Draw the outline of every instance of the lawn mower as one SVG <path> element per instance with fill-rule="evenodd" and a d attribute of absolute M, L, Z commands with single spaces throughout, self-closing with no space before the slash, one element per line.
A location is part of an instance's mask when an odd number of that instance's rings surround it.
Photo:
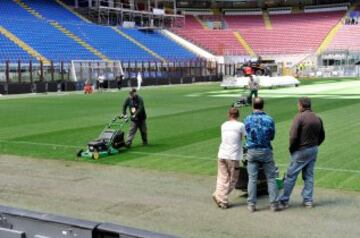
<path fill-rule="evenodd" d="M 79 150 L 77 154 L 78 157 L 82 157 L 92 159 L 97 159 L 105 157 L 111 155 L 119 153 L 120 148 L 125 147 L 125 134 L 122 129 L 124 124 L 128 122 L 128 118 L 124 116 L 117 116 L 112 119 L 110 123 L 106 125 L 98 138 L 94 140 L 89 142 L 86 150 Z"/>
<path fill-rule="evenodd" d="M 245 146 L 243 149 L 243 160 L 241 161 L 241 165 L 240 167 L 238 180 L 235 186 L 235 188 L 244 192 L 247 192 L 248 182 L 247 162 L 248 163 L 246 156 L 247 154 L 247 149 Z M 260 164 L 258 172 L 257 189 L 257 193 L 259 196 L 268 194 L 267 183 L 266 176 L 263 168 Z M 279 175 L 279 171 L 277 167 L 276 168 L 276 184 L 279 190 L 283 188 L 284 182 L 284 178 L 280 178 Z"/>

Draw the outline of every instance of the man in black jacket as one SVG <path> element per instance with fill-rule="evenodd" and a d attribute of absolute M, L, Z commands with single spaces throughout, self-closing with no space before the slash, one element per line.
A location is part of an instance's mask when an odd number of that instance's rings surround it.
<path fill-rule="evenodd" d="M 291 156 L 291 162 L 286 175 L 283 194 L 280 199 L 280 201 L 284 208 L 288 207 L 288 203 L 298 175 L 301 171 L 304 182 L 304 187 L 302 191 L 303 203 L 304 207 L 311 208 L 313 205 L 313 195 L 314 173 L 314 169 L 318 151 L 318 146 L 321 145 L 325 138 L 325 133 L 322 120 L 311 110 L 311 100 L 307 97 L 303 97 L 298 100 L 298 109 L 299 113 L 294 118 L 290 132 L 290 141 L 289 149 Z"/>
<path fill-rule="evenodd" d="M 143 100 L 140 96 L 136 94 L 136 89 L 131 89 L 129 93 L 129 96 L 125 101 L 123 105 L 123 115 L 126 116 L 126 112 L 127 108 L 129 108 L 131 120 L 130 130 L 129 131 L 126 143 L 127 146 L 130 147 L 134 138 L 135 135 L 138 128 L 140 129 L 143 145 L 147 145 L 148 143 L 147 138 L 146 115 L 145 108 Z"/>

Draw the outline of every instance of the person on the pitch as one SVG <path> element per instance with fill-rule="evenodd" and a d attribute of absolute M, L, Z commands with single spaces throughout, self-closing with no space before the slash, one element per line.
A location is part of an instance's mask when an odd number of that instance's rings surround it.
<path fill-rule="evenodd" d="M 102 75 L 99 75 L 98 80 L 98 86 L 99 92 L 102 92 L 104 88 L 105 75 L 104 74 L 100 74 Z"/>
<path fill-rule="evenodd" d="M 303 205 L 308 208 L 313 208 L 314 169 L 318 151 L 318 146 L 321 145 L 325 138 L 325 133 L 322 120 L 311 109 L 311 101 L 309 97 L 304 97 L 298 99 L 298 112 L 293 121 L 290 131 L 290 142 L 289 149 L 291 156 L 291 161 L 286 174 L 284 185 L 284 190 L 280 200 L 281 205 L 287 209 L 291 194 L 296 182 L 298 174 L 302 171 L 302 178 L 304 181 L 304 187 L 302 191 Z"/>
<path fill-rule="evenodd" d="M 276 183 L 276 169 L 273 157 L 273 149 L 271 143 L 275 136 L 275 124 L 271 116 L 270 116 L 264 112 L 264 100 L 257 96 L 253 101 L 253 112 L 245 118 L 246 144 L 248 149 L 247 154 L 248 166 L 247 164 L 248 178 L 248 209 L 251 213 L 256 211 L 257 193 L 257 182 L 259 167 L 262 164 L 266 177 L 270 203 L 270 209 L 275 212 L 280 210 L 279 206 L 278 189 Z"/>
<path fill-rule="evenodd" d="M 129 147 L 131 146 L 133 140 L 137 130 L 139 128 L 141 134 L 143 145 L 147 145 L 148 143 L 147 136 L 146 115 L 144 102 L 142 98 L 138 95 L 136 93 L 136 89 L 131 89 L 129 93 L 129 96 L 125 101 L 123 105 L 123 116 L 126 116 L 126 112 L 127 108 L 129 108 L 131 119 L 131 123 L 130 128 L 126 142 L 126 146 Z"/>
<path fill-rule="evenodd" d="M 229 195 L 235 187 L 237 180 L 239 176 L 239 162 L 243 157 L 242 140 L 245 135 L 245 128 L 244 124 L 238 121 L 239 116 L 240 116 L 238 108 L 231 107 L 228 113 L 228 121 L 224 122 L 221 127 L 221 143 L 219 148 L 218 157 L 218 173 L 217 177 L 216 190 L 212 196 L 214 200 L 218 207 L 225 209 L 229 207 Z"/>
<path fill-rule="evenodd" d="M 248 104 L 251 104 L 252 102 L 252 100 L 253 94 L 255 98 L 258 97 L 259 83 L 258 78 L 254 75 L 250 74 L 249 77 L 248 87 L 250 91 L 250 93 L 248 97 Z"/>

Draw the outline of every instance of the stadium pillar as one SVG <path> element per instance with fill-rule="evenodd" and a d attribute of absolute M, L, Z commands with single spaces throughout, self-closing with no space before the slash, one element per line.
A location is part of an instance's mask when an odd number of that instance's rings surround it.
<path fill-rule="evenodd" d="M 21 63 L 19 59 L 18 64 L 18 81 L 20 84 L 22 80 L 21 67 Z"/>
<path fill-rule="evenodd" d="M 30 81 L 32 85 L 33 83 L 33 77 L 32 73 L 33 69 L 32 65 L 32 61 L 30 59 L 29 66 L 29 71 Z"/>
<path fill-rule="evenodd" d="M 216 76 L 218 79 L 219 73 L 219 66 L 218 62 L 215 63 Z"/>
<path fill-rule="evenodd" d="M 51 81 L 54 81 L 54 64 L 52 60 L 51 62 L 50 69 L 51 77 Z"/>
<path fill-rule="evenodd" d="M 5 73 L 6 83 L 8 84 L 10 81 L 9 73 L 10 71 L 9 66 L 10 68 L 9 63 L 9 61 L 6 61 L 6 66 Z"/>
<path fill-rule="evenodd" d="M 64 81 L 64 63 L 62 60 L 60 68 L 61 67 L 60 69 L 61 75 L 61 80 Z"/>
<path fill-rule="evenodd" d="M 44 74 L 43 67 L 43 62 L 41 59 L 40 64 L 40 81 L 43 81 L 44 79 L 44 75 L 43 72 Z"/>
<path fill-rule="evenodd" d="M 97 74 L 95 80 L 96 81 L 102 73 L 100 71 L 100 62 L 97 62 L 97 68 L 96 72 Z M 92 75 L 91 64 L 89 61 L 89 72 L 88 72 L 90 76 L 90 80 L 92 80 Z"/>

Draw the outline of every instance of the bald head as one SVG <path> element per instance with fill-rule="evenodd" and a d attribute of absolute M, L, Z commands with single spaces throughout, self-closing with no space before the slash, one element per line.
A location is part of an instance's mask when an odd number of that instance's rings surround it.
<path fill-rule="evenodd" d="M 263 110 L 264 105 L 264 101 L 261 97 L 257 97 L 253 99 L 253 109 L 258 110 Z"/>

